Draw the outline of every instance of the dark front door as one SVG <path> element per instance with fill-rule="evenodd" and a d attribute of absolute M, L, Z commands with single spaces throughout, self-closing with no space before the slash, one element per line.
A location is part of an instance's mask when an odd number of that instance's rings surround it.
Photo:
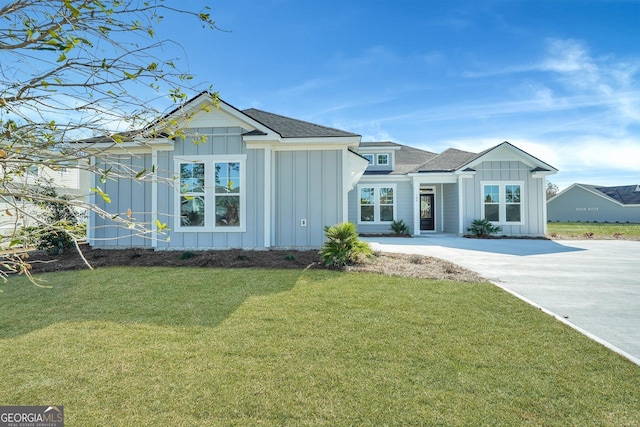
<path fill-rule="evenodd" d="M 431 231 L 435 230 L 434 203 L 434 194 L 420 194 L 420 231 Z"/>

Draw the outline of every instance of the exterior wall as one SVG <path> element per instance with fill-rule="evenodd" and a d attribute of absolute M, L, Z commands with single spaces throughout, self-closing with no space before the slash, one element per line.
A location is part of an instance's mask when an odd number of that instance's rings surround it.
<path fill-rule="evenodd" d="M 95 247 L 155 247 L 163 249 L 263 248 L 264 244 L 264 150 L 247 150 L 241 135 L 244 129 L 237 127 L 225 128 L 198 128 L 189 130 L 208 135 L 207 143 L 194 144 L 191 140 L 176 141 L 174 152 L 164 151 L 158 152 L 155 160 L 152 154 L 113 157 L 115 162 L 121 162 L 127 167 L 138 170 L 155 168 L 157 173 L 157 184 L 124 179 L 98 184 L 111 198 L 111 203 L 107 204 L 96 195 L 95 202 L 109 213 L 125 215 L 128 209 L 132 209 L 132 216 L 139 222 L 143 222 L 151 229 L 156 218 L 162 223 L 166 223 L 169 230 L 164 234 L 155 236 L 150 233 L 146 238 L 133 236 L 130 229 L 114 227 L 112 221 L 100 218 L 93 214 L 90 223 L 94 233 L 90 243 Z M 246 194 L 246 204 L 245 217 L 246 232 L 204 232 L 176 230 L 176 222 L 180 212 L 175 212 L 176 182 L 179 171 L 174 170 L 174 156 L 222 155 L 226 154 L 246 154 L 246 177 L 244 185 Z M 157 210 L 153 209 L 154 185 Z"/>
<path fill-rule="evenodd" d="M 305 248 L 320 248 L 324 241 L 324 227 L 333 225 L 342 221 L 343 203 L 343 150 L 310 150 L 308 151 L 275 151 L 274 156 L 274 211 L 272 220 L 274 224 L 273 244 L 278 247 Z"/>
<path fill-rule="evenodd" d="M 545 180 L 541 178 L 533 178 L 529 167 L 520 161 L 486 161 L 475 167 L 476 171 L 475 177 L 462 179 L 464 205 L 463 210 L 463 231 L 465 232 L 471 221 L 482 218 L 482 203 L 481 182 L 486 181 L 521 181 L 524 185 L 522 192 L 522 225 L 500 225 L 503 231 L 499 234 L 517 236 L 543 236 L 545 232 L 544 208 L 546 210 L 545 190 Z"/>
<path fill-rule="evenodd" d="M 243 128 L 237 127 L 224 127 L 222 128 L 197 128 L 190 130 L 202 135 L 208 135 L 205 143 L 195 144 L 188 138 L 184 141 L 176 141 L 174 152 L 161 152 L 158 156 L 158 169 L 163 178 L 158 184 L 157 197 L 158 208 L 157 213 L 159 221 L 167 224 L 171 230 L 167 233 L 170 240 L 166 242 L 166 236 L 158 236 L 157 247 L 163 249 L 202 249 L 239 248 L 264 248 L 264 202 L 263 198 L 265 181 L 264 176 L 264 150 L 248 150 L 242 139 Z M 179 156 L 224 155 L 230 154 L 246 154 L 246 181 L 243 185 L 246 193 L 245 232 L 229 231 L 204 232 L 176 230 L 176 219 L 180 215 L 175 210 L 175 198 L 177 194 L 172 178 L 178 176 L 179 172 L 174 169 L 174 157 Z"/>
<path fill-rule="evenodd" d="M 378 180 L 374 181 L 369 181 L 365 177 L 360 180 L 359 185 L 374 184 L 372 185 L 388 184 L 392 184 L 396 186 L 395 200 L 396 206 L 396 215 L 395 220 L 403 220 L 409 228 L 411 233 L 413 233 L 413 221 L 414 217 L 413 208 L 413 189 L 410 181 L 406 180 L 395 181 L 391 180 L 382 182 Z M 368 234 L 387 234 L 391 232 L 390 223 L 375 224 L 371 224 L 364 222 L 359 222 L 359 201 L 358 188 L 357 186 L 348 193 L 349 207 L 348 217 L 350 222 L 356 224 L 359 233 Z"/>
<path fill-rule="evenodd" d="M 459 217 L 458 188 L 458 184 L 442 184 L 442 202 L 443 204 L 441 212 L 443 212 L 442 217 L 442 231 L 446 233 L 458 233 Z"/>
<path fill-rule="evenodd" d="M 578 186 L 575 186 L 558 195 L 547 203 L 548 209 L 548 220 L 554 222 L 558 221 L 565 222 L 601 222 L 640 223 L 640 205 L 633 205 L 627 206 L 621 205 L 593 193 Z"/>
<path fill-rule="evenodd" d="M 97 206 L 113 215 L 117 214 L 126 219 L 129 208 L 136 222 L 151 226 L 151 208 L 152 184 L 148 181 L 125 179 L 108 180 L 104 183 L 95 182 L 93 185 L 101 188 L 111 199 L 110 203 L 105 202 L 103 198 L 95 195 L 95 202 Z M 137 236 L 127 227 L 120 226 L 109 218 L 103 218 L 91 212 L 91 219 L 89 223 L 90 244 L 94 247 L 151 247 L 152 239 Z M 144 169 L 152 170 L 152 156 L 148 155 L 126 156 L 113 156 L 111 163 L 113 175 L 119 170 L 133 170 L 140 171 Z"/>

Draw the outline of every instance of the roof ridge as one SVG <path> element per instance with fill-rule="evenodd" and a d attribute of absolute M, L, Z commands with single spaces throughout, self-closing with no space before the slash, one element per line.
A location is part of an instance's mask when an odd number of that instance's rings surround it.
<path fill-rule="evenodd" d="M 325 129 L 333 131 L 342 133 L 346 135 L 356 136 L 360 136 L 360 135 L 340 129 L 315 123 L 300 119 L 294 118 L 280 114 L 267 111 L 255 108 L 245 109 L 240 111 L 249 116 L 253 119 L 259 122 L 269 128 L 275 131 L 283 136 L 280 132 L 265 123 L 257 118 L 251 115 L 251 112 L 255 112 L 287 120 L 310 126 L 317 128 Z"/>

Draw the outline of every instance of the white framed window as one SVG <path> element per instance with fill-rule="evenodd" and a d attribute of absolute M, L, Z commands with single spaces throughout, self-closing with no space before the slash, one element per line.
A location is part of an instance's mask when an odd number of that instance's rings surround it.
<path fill-rule="evenodd" d="M 358 195 L 359 199 L 358 206 L 358 223 L 389 223 L 393 221 L 396 216 L 396 185 L 383 184 L 369 185 L 363 184 L 358 186 Z"/>
<path fill-rule="evenodd" d="M 379 165 L 388 165 L 389 163 L 389 155 L 387 154 L 377 154 L 376 159 L 376 164 Z"/>
<path fill-rule="evenodd" d="M 245 169 L 246 155 L 232 155 L 220 156 L 206 155 L 202 156 L 185 157 L 179 156 L 174 159 L 174 164 L 177 174 L 178 184 L 176 188 L 175 207 L 176 217 L 174 229 L 181 232 L 244 232 L 246 228 L 246 221 L 245 217 L 246 207 Z"/>
<path fill-rule="evenodd" d="M 363 154 L 362 156 L 367 159 L 370 165 L 374 164 L 374 155 L 372 154 Z"/>
<path fill-rule="evenodd" d="M 514 182 L 481 182 L 482 212 L 482 217 L 494 223 L 502 225 L 520 225 L 524 224 L 524 209 L 522 196 L 524 188 L 524 181 L 518 181 Z"/>

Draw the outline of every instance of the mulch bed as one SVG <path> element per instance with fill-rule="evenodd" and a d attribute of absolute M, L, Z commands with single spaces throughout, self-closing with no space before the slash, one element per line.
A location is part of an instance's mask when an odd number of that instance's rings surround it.
<path fill-rule="evenodd" d="M 76 270 L 89 268 L 83 258 L 94 268 L 118 266 L 139 266 L 143 267 L 162 266 L 209 268 L 254 268 L 303 269 L 329 269 L 319 262 L 318 250 L 243 250 L 239 249 L 196 251 L 155 251 L 151 249 L 93 249 L 86 245 L 82 245 L 82 258 L 76 250 L 66 250 L 63 254 L 50 255 L 43 251 L 30 252 L 28 260 L 32 267 L 30 273 L 35 274 L 68 270 Z M 382 253 L 376 253 L 375 257 L 344 269 L 348 271 L 380 273 L 399 276 L 474 282 L 485 281 L 481 276 L 447 261 L 432 257 L 413 255 Z"/>

